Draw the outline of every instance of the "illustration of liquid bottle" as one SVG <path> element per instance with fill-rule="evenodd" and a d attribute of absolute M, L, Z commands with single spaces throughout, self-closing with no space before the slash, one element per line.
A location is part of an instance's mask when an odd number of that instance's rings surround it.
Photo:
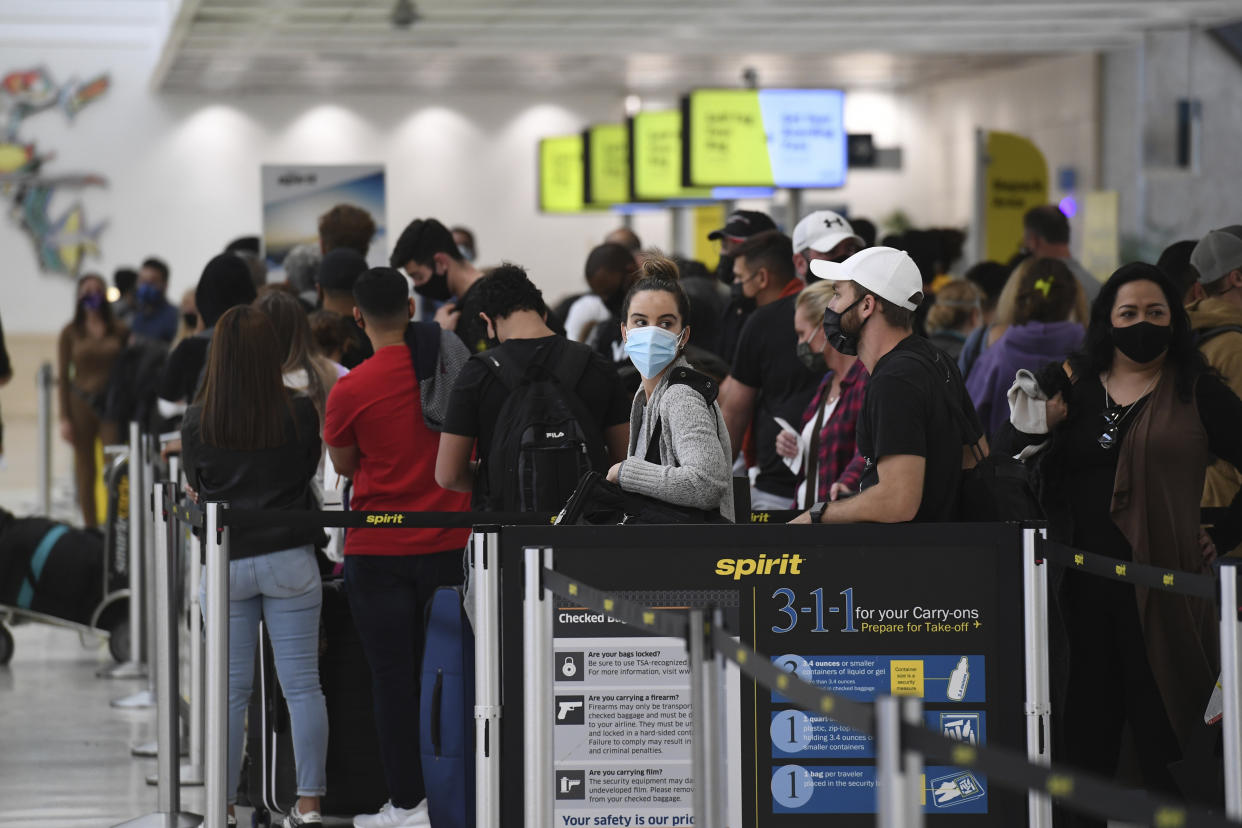
<path fill-rule="evenodd" d="M 968 658 L 962 655 L 957 666 L 950 674 L 947 691 L 947 698 L 953 701 L 962 701 L 965 697 L 970 675 Z"/>

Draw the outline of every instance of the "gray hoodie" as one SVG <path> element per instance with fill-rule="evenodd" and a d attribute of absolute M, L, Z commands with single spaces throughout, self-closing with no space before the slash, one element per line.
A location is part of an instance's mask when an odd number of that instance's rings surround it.
<path fill-rule="evenodd" d="M 730 438 L 718 403 L 709 406 L 699 392 L 683 384 L 669 385 L 667 372 L 653 393 L 650 406 L 642 388 L 636 394 L 631 412 L 629 457 L 622 463 L 619 474 L 620 485 L 624 490 L 653 497 L 674 505 L 707 510 L 717 509 L 730 521 L 735 520 L 733 500 Z M 660 465 L 645 460 L 654 419 L 645 416 L 649 408 L 657 409 L 661 425 L 659 447 Z M 689 362 L 679 357 L 673 365 L 689 367 Z"/>

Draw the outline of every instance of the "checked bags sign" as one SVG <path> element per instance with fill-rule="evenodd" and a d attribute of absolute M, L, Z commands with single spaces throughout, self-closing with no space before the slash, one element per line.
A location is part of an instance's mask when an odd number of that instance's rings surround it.
<path fill-rule="evenodd" d="M 507 828 L 521 824 L 523 790 L 520 717 L 522 680 L 520 576 L 523 547 L 552 547 L 553 569 L 572 579 L 666 612 L 721 607 L 729 631 L 791 674 L 842 697 L 868 702 L 883 694 L 921 698 L 927 725 L 961 743 L 1025 748 L 1022 555 L 1021 532 L 1015 525 L 829 527 L 759 526 L 505 528 L 502 532 L 504 687 L 502 814 Z M 605 615 L 556 596 L 554 606 L 553 742 L 555 826 L 691 826 L 694 781 L 691 771 L 691 698 L 684 640 L 641 633 Z M 745 828 L 812 828 L 831 815 L 834 826 L 872 826 L 876 811 L 875 751 L 871 737 L 794 707 L 777 692 L 765 690 L 730 664 L 725 695 L 727 825 Z M 986 775 L 926 761 L 922 805 L 931 824 L 1010 826 L 1026 824 L 1026 798 L 990 786 Z"/>

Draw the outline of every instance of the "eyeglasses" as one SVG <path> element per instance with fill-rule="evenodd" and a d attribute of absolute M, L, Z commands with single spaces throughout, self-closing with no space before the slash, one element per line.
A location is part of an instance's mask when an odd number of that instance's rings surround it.
<path fill-rule="evenodd" d="M 1118 407 L 1113 407 L 1104 409 L 1102 415 L 1106 425 L 1104 430 L 1097 439 L 1098 444 L 1104 449 L 1110 449 L 1116 445 L 1118 437 L 1120 422 L 1125 413 Z"/>

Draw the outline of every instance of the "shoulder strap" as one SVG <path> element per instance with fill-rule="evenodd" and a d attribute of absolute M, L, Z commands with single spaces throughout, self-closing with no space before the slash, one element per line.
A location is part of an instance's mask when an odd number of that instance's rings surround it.
<path fill-rule="evenodd" d="M 512 392 L 522 381 L 524 372 L 518 370 L 507 355 L 503 356 L 499 353 L 499 349 L 490 349 L 483 352 L 471 355 L 469 359 L 478 361 L 504 386 L 507 391 Z"/>
<path fill-rule="evenodd" d="M 718 392 L 718 387 L 715 381 L 706 375 L 684 366 L 676 366 L 670 371 L 668 385 L 684 385 L 691 388 L 699 393 L 710 408 L 717 398 Z M 656 419 L 649 438 L 645 460 L 658 465 L 662 463 L 659 454 L 659 440 L 662 433 L 662 421 L 656 411 Z"/>
<path fill-rule="evenodd" d="M 1200 346 L 1209 340 L 1226 333 L 1242 333 L 1242 325 L 1233 324 L 1229 324 L 1206 329 L 1197 333 L 1196 338 L 1196 344 Z"/>
<path fill-rule="evenodd" d="M 916 351 L 906 350 L 905 354 L 914 358 L 930 369 L 937 380 L 935 385 L 941 389 L 957 422 L 962 443 L 976 450 L 984 435 L 972 427 L 961 405 L 959 389 L 953 388 L 952 373 L 943 366 L 939 354 L 934 360 Z"/>
<path fill-rule="evenodd" d="M 416 381 L 420 383 L 427 379 L 435 376 L 439 357 L 441 328 L 437 324 L 425 322 L 410 322 L 407 326 L 404 337 L 411 356 L 416 376 Z"/>

